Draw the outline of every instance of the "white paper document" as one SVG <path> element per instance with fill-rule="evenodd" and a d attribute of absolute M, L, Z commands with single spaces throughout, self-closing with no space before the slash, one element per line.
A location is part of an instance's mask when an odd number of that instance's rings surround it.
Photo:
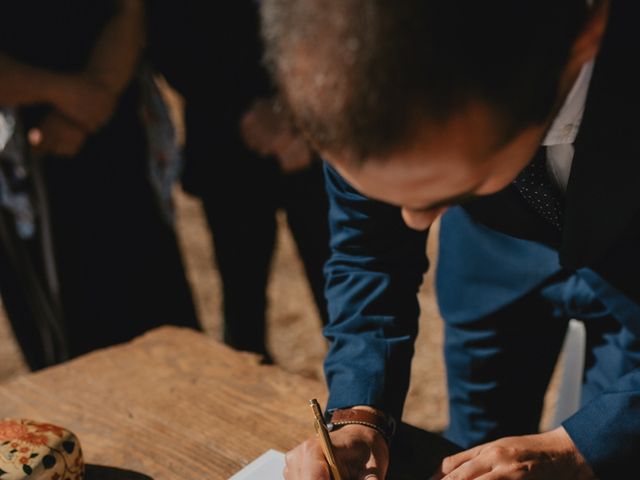
<path fill-rule="evenodd" d="M 285 457 L 284 453 L 273 450 L 268 450 L 237 473 L 228 479 L 231 480 L 284 480 L 283 473 L 285 465 Z"/>

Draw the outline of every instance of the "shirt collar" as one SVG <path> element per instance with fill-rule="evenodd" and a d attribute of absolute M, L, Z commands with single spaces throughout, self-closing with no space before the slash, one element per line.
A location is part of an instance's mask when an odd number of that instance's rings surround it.
<path fill-rule="evenodd" d="M 558 114 L 555 118 L 542 143 L 545 146 L 549 146 L 563 144 L 571 144 L 575 141 L 583 116 L 587 94 L 594 67 L 594 61 L 593 60 L 584 64 L 581 71 Z"/>

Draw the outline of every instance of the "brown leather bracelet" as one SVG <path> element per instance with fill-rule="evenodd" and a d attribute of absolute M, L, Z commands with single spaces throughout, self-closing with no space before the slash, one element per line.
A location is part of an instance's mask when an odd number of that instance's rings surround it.
<path fill-rule="evenodd" d="M 395 432 L 395 422 L 382 413 L 374 413 L 370 411 L 352 408 L 337 409 L 329 413 L 330 419 L 327 425 L 330 432 L 346 425 L 363 425 L 376 430 L 381 433 L 388 443 Z"/>

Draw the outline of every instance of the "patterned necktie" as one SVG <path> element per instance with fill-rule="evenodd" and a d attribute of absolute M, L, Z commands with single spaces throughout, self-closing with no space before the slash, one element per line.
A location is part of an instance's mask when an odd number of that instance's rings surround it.
<path fill-rule="evenodd" d="M 546 147 L 541 147 L 536 154 L 533 160 L 525 168 L 514 181 L 514 185 L 531 208 L 543 218 L 559 230 L 562 230 L 563 208 L 563 196 L 561 191 L 552 182 L 547 169 L 546 158 Z"/>

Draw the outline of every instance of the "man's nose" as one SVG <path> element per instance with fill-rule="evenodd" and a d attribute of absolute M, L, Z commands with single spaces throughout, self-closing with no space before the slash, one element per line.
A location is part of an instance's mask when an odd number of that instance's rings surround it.
<path fill-rule="evenodd" d="M 414 210 L 406 208 L 402 208 L 402 217 L 407 226 L 415 230 L 422 231 L 428 229 L 431 225 L 446 209 L 446 207 L 437 208 L 428 210 Z"/>

